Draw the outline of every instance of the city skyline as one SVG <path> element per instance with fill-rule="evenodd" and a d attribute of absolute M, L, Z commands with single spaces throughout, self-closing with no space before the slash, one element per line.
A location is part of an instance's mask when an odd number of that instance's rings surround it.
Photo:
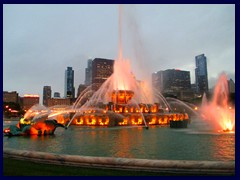
<path fill-rule="evenodd" d="M 4 4 L 3 10 L 3 91 L 17 91 L 21 96 L 28 93 L 39 94 L 42 98 L 42 91 L 44 86 L 51 86 L 53 92 L 60 92 L 62 97 L 64 93 L 64 71 L 68 66 L 73 67 L 75 74 L 75 80 L 74 84 L 75 88 L 84 83 L 85 77 L 85 69 L 89 58 L 96 58 L 117 59 L 118 49 L 118 5 L 8 5 Z M 139 80 L 147 75 L 150 79 L 152 73 L 160 70 L 173 69 L 179 69 L 191 72 L 191 83 L 195 83 L 195 56 L 203 54 L 207 57 L 209 86 L 210 88 L 214 86 L 219 75 L 224 72 L 235 81 L 235 5 L 220 5 L 216 4 L 210 5 L 157 5 L 123 5 L 122 18 L 123 50 L 124 58 L 129 58 L 133 72 Z"/>

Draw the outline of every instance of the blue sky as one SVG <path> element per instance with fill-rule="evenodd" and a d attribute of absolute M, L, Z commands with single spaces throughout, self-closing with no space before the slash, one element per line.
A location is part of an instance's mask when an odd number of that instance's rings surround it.
<path fill-rule="evenodd" d="M 119 13 L 117 4 L 105 5 L 99 5 L 77 4 L 71 5 L 64 4 L 60 5 L 54 4 L 41 5 L 19 4 L 3 4 L 3 91 L 17 91 L 21 96 L 26 93 L 35 94 L 42 96 L 43 86 L 50 85 L 53 92 L 60 92 L 63 97 L 64 85 L 64 73 L 68 65 L 71 66 L 75 72 L 75 88 L 77 92 L 78 84 L 84 83 L 85 75 L 85 69 L 87 65 L 87 59 L 99 57 L 103 58 L 116 59 L 118 55 L 118 21 Z M 191 71 L 191 83 L 195 83 L 195 76 L 194 72 L 195 66 L 195 56 L 203 53 L 207 56 L 209 83 L 210 87 L 214 86 L 220 73 L 224 72 L 235 81 L 235 5 L 227 4 L 202 4 L 184 5 L 180 4 L 174 5 L 162 4 L 157 4 L 151 5 L 146 4 L 142 5 L 123 5 L 122 18 L 123 53 L 124 57 L 130 59 L 133 72 L 138 79 L 143 79 L 155 72 L 160 70 L 173 69 L 179 69 Z"/>

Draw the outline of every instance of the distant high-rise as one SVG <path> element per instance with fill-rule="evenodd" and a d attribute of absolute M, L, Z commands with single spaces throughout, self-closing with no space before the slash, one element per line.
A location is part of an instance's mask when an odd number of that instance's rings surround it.
<path fill-rule="evenodd" d="M 186 71 L 175 69 L 167 69 L 169 70 L 159 71 L 157 72 L 152 74 L 152 85 L 154 89 L 161 92 L 162 93 L 166 93 L 164 94 L 174 96 L 176 97 L 183 100 L 191 99 L 193 97 L 193 93 L 191 89 L 190 72 L 191 71 Z"/>
<path fill-rule="evenodd" d="M 159 71 L 152 74 L 152 87 L 158 91 L 162 92 L 163 90 L 163 71 Z"/>
<path fill-rule="evenodd" d="M 85 90 L 87 86 L 83 84 L 80 84 L 78 88 L 77 95 L 78 98 L 80 94 Z"/>
<path fill-rule="evenodd" d="M 19 96 L 17 92 L 15 91 L 10 92 L 6 91 L 3 91 L 3 102 L 11 102 L 18 103 L 19 101 Z"/>
<path fill-rule="evenodd" d="M 88 62 L 87 68 L 85 68 L 85 85 L 88 86 L 92 84 L 92 59 L 89 59 Z"/>
<path fill-rule="evenodd" d="M 153 87 L 162 92 L 174 92 L 190 90 L 191 88 L 190 75 L 190 71 L 186 71 L 173 69 L 167 69 L 169 70 L 159 71 L 156 73 L 152 73 L 152 81 Z"/>
<path fill-rule="evenodd" d="M 92 84 L 94 84 L 94 87 L 92 87 L 96 90 L 112 75 L 113 71 L 114 60 L 108 59 L 99 58 L 95 58 L 92 62 Z"/>
<path fill-rule="evenodd" d="M 196 56 L 195 59 L 196 66 L 195 70 L 196 86 L 197 93 L 203 94 L 205 92 L 206 94 L 209 90 L 208 85 L 208 81 L 207 64 L 207 59 L 205 55 L 203 54 Z"/>
<path fill-rule="evenodd" d="M 231 79 L 229 80 L 228 81 L 229 93 L 235 93 L 235 84 L 233 80 Z"/>
<path fill-rule="evenodd" d="M 58 92 L 54 92 L 54 98 L 60 98 L 60 93 Z"/>
<path fill-rule="evenodd" d="M 47 99 L 51 98 L 51 92 L 52 94 L 51 87 L 52 86 L 44 86 L 43 89 L 43 105 L 46 106 L 47 104 Z"/>
<path fill-rule="evenodd" d="M 73 71 L 72 67 L 67 67 L 67 70 L 65 70 L 65 85 L 64 94 L 65 98 L 75 98 L 75 94 L 74 81 L 74 69 Z"/>

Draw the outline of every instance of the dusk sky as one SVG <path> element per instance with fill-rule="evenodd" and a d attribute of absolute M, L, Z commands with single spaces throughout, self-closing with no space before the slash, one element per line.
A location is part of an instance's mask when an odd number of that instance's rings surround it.
<path fill-rule="evenodd" d="M 85 77 L 85 69 L 89 58 L 99 58 L 116 59 L 118 55 L 118 31 L 119 27 L 118 20 L 119 14 L 118 9 L 119 5 L 115 4 L 109 5 L 96 5 L 78 4 L 68 5 L 64 4 L 60 5 L 53 4 L 39 5 L 17 4 L 19 5 L 3 4 L 3 91 L 17 91 L 21 97 L 25 94 L 38 94 L 42 97 L 43 86 L 48 85 L 52 87 L 52 92 L 60 92 L 62 97 L 64 94 L 64 74 L 68 66 L 72 67 L 75 72 L 75 89 L 76 93 L 79 85 L 84 83 Z M 190 71 L 191 79 L 191 83 L 195 83 L 195 56 L 203 54 L 207 57 L 209 84 L 210 88 L 214 86 L 220 73 L 225 72 L 230 80 L 231 77 L 235 81 L 235 5 L 228 4 L 184 5 L 179 4 L 175 5 L 159 4 L 149 5 L 146 4 L 142 5 L 123 5 L 122 18 L 123 54 L 124 58 L 130 59 L 132 69 L 137 79 L 141 80 L 151 76 L 152 73 L 160 70 L 173 69 L 178 69 Z"/>

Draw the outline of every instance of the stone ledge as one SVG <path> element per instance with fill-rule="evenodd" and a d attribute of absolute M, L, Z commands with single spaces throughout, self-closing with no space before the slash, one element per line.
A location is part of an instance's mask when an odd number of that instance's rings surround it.
<path fill-rule="evenodd" d="M 3 148 L 3 156 L 6 157 L 22 160 L 26 160 L 43 163 L 69 166 L 88 167 L 101 168 L 120 169 L 129 170 L 144 171 L 165 172 L 169 172 L 177 174 L 207 175 L 235 175 L 235 161 L 197 161 L 175 160 L 162 160 L 140 159 L 123 158 L 103 157 L 82 156 L 74 155 L 67 155 L 50 153 L 33 151 L 22 150 L 18 150 L 7 148 Z"/>

